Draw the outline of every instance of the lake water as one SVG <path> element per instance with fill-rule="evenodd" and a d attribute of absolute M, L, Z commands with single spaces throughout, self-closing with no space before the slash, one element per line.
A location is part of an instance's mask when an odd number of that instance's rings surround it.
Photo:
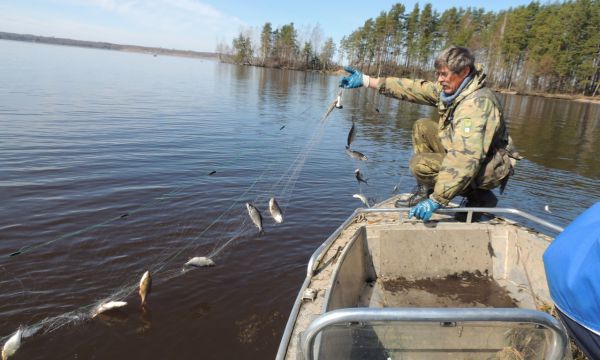
<path fill-rule="evenodd" d="M 0 292 L 0 338 L 2 342 L 21 325 L 44 325 L 39 334 L 26 340 L 14 359 L 268 359 L 274 356 L 291 307 L 306 272 L 306 264 L 313 251 L 361 203 L 351 196 L 360 191 L 380 201 L 390 196 L 396 184 L 408 192 L 416 184 L 406 168 L 411 154 L 411 125 L 416 118 L 432 116 L 434 109 L 388 99 L 366 90 L 344 91 L 343 109 L 334 111 L 322 126 L 321 117 L 337 94 L 339 77 L 223 64 L 214 61 L 0 41 Z M 523 157 L 498 206 L 517 208 L 564 226 L 600 198 L 600 105 L 508 95 L 500 95 L 511 134 Z M 107 297 L 130 303 L 113 317 L 89 318 L 94 306 Z M 153 273 L 153 288 L 147 311 L 141 311 L 135 286 L 146 269 Z M 346 138 L 354 116 L 358 131 L 353 148 L 366 154 L 370 161 L 359 163 L 345 155 Z M 248 218 L 244 204 L 249 200 L 262 210 L 266 234 L 259 236 Z M 217 266 L 182 272 L 182 265 L 189 257 L 212 255 Z M 285 223 L 278 225 L 268 216 L 267 201 L 275 195 L 285 212 Z M 359 186 L 353 173 L 359 166 L 370 184 Z M 543 211 L 546 204 L 553 213 Z"/>

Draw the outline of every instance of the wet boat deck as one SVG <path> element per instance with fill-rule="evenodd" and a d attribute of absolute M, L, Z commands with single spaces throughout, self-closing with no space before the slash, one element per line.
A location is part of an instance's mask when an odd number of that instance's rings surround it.
<path fill-rule="evenodd" d="M 367 283 L 361 298 L 360 306 L 371 307 L 494 307 L 504 308 L 518 307 L 517 301 L 512 298 L 508 290 L 490 277 L 479 273 L 463 273 L 451 275 L 441 278 L 430 278 L 414 280 L 410 280 L 402 277 L 393 279 L 378 278 L 375 282 Z"/>

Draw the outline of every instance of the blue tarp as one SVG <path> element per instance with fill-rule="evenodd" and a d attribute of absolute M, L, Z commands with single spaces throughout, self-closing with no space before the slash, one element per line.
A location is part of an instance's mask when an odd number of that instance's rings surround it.
<path fill-rule="evenodd" d="M 543 257 L 548 284 L 552 298 L 556 305 L 564 314 L 585 327 L 600 334 L 600 202 L 598 202 L 576 218 L 550 245 L 545 252 Z"/>

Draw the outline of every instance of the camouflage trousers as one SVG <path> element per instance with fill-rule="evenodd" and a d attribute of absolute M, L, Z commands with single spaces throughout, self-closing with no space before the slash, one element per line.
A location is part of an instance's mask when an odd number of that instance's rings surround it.
<path fill-rule="evenodd" d="M 429 119 L 419 119 L 413 124 L 412 141 L 414 154 L 410 160 L 409 167 L 413 175 L 416 178 L 418 183 L 432 190 L 437 180 L 437 176 L 440 170 L 442 162 L 446 152 L 438 135 L 438 127 L 437 123 Z"/>
<path fill-rule="evenodd" d="M 438 134 L 438 124 L 432 120 L 426 118 L 417 120 L 413 126 L 412 138 L 414 154 L 410 160 L 409 167 L 412 173 L 416 177 L 418 183 L 430 189 L 434 188 L 441 165 L 446 153 Z M 485 163 L 468 187 L 460 195 L 464 196 L 475 189 L 492 189 L 501 185 L 503 179 L 507 178 L 510 169 L 510 163 L 508 155 L 498 152 L 489 162 Z"/>

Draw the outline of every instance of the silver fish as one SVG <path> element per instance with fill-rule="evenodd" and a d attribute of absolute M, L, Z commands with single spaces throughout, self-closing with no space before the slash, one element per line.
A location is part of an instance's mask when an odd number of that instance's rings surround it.
<path fill-rule="evenodd" d="M 359 182 L 363 182 L 368 185 L 368 182 L 363 178 L 361 173 L 359 169 L 357 168 L 355 171 L 355 176 L 359 184 L 361 183 Z"/>
<path fill-rule="evenodd" d="M 141 305 L 143 308 L 146 304 L 146 303 L 148 296 L 151 292 L 152 283 L 152 279 L 150 274 L 147 270 L 143 275 L 140 281 L 139 286 L 139 294 L 141 298 Z"/>
<path fill-rule="evenodd" d="M 351 150 L 347 145 L 346 147 L 346 153 L 351 157 L 358 160 L 364 161 L 368 160 L 367 156 L 357 151 Z"/>
<path fill-rule="evenodd" d="M 20 327 L 6 342 L 3 347 L 2 352 L 2 360 L 7 360 L 10 356 L 14 355 L 21 345 L 21 341 L 23 332 L 23 328 Z"/>
<path fill-rule="evenodd" d="M 262 217 L 258 209 L 255 207 L 250 203 L 246 203 L 246 207 L 249 215 L 252 221 L 256 226 L 259 230 L 259 235 L 264 233 L 262 222 Z"/>
<path fill-rule="evenodd" d="M 340 91 L 340 92 L 336 98 L 333 101 L 328 108 L 322 120 L 325 121 L 330 114 L 333 110 L 335 108 L 339 108 L 340 110 L 343 106 L 341 104 L 341 99 L 342 91 Z"/>
<path fill-rule="evenodd" d="M 198 267 L 206 267 L 215 266 L 215 264 L 213 260 L 209 258 L 205 257 L 194 257 L 184 264 L 184 267 L 191 267 L 189 266 Z"/>
<path fill-rule="evenodd" d="M 352 142 L 354 141 L 356 134 L 355 122 L 353 120 L 352 125 L 352 126 L 349 132 L 347 140 L 347 147 L 349 148 Z"/>
<path fill-rule="evenodd" d="M 2 349 L 1 356 L 1 360 L 7 360 L 10 356 L 14 355 L 21 346 L 22 340 L 30 337 L 38 333 L 42 329 L 42 325 L 38 325 L 36 326 L 30 326 L 28 327 L 24 326 L 20 326 L 18 330 L 6 341 Z"/>
<path fill-rule="evenodd" d="M 323 120 L 326 120 L 327 118 L 336 106 L 337 102 L 337 97 L 330 105 L 327 110 L 324 116 Z"/>
<path fill-rule="evenodd" d="M 127 305 L 127 302 L 123 301 L 110 301 L 101 304 L 96 308 L 92 316 L 92 318 L 93 318 L 100 314 L 113 309 L 123 307 Z"/>
<path fill-rule="evenodd" d="M 404 207 L 411 207 L 411 199 L 413 196 L 413 194 L 399 194 L 396 201 L 397 206 Z"/>
<path fill-rule="evenodd" d="M 269 209 L 270 213 L 274 220 L 278 223 L 282 223 L 283 221 L 283 217 L 282 212 L 275 198 L 270 198 L 269 203 Z"/>
<path fill-rule="evenodd" d="M 340 90 L 339 95 L 338 93 L 337 100 L 335 106 L 336 108 L 341 109 L 343 108 L 343 106 L 341 102 L 342 94 L 342 90 Z"/>
<path fill-rule="evenodd" d="M 358 199 L 362 201 L 367 207 L 371 207 L 370 206 L 368 199 L 362 194 L 354 194 L 353 197 Z"/>

